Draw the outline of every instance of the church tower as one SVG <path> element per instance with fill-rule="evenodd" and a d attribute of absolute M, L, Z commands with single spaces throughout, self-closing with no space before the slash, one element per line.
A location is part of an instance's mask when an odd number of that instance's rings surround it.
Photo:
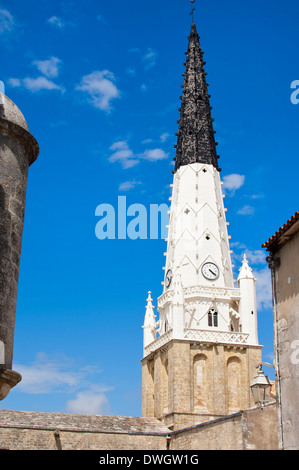
<path fill-rule="evenodd" d="M 258 342 L 255 280 L 245 255 L 238 279 L 234 281 L 226 219 L 215 138 L 203 57 L 196 26 L 192 24 L 186 56 L 183 91 L 181 98 L 180 118 L 177 139 L 175 164 L 168 232 L 163 293 L 158 300 L 159 318 L 157 322 L 151 296 L 148 297 L 144 327 L 144 353 L 142 363 L 142 415 L 163 419 L 170 428 L 177 429 L 226 415 L 254 405 L 250 390 L 250 385 L 255 374 L 255 366 L 261 362 L 261 347 Z"/>

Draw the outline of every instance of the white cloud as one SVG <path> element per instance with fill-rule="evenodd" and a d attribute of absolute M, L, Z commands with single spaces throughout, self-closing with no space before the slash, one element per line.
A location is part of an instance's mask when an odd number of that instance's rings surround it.
<path fill-rule="evenodd" d="M 143 55 L 142 60 L 144 64 L 144 68 L 147 70 L 155 66 L 156 65 L 156 61 L 158 56 L 158 52 L 151 48 L 148 48 L 145 54 Z"/>
<path fill-rule="evenodd" d="M 272 295 L 271 276 L 271 272 L 267 265 L 265 268 L 258 270 L 253 271 L 254 275 L 257 279 L 256 284 L 257 306 L 258 310 L 272 308 Z"/>
<path fill-rule="evenodd" d="M 104 393 L 112 389 L 100 387 L 92 387 L 91 389 L 83 391 L 78 392 L 75 399 L 69 400 L 66 405 L 67 412 L 78 414 L 109 414 L 109 403 L 108 399 Z"/>
<path fill-rule="evenodd" d="M 156 65 L 157 58 L 158 56 L 158 52 L 153 49 L 154 48 L 148 47 L 146 51 L 143 51 L 139 48 L 131 48 L 127 51 L 130 53 L 137 54 L 140 58 L 145 70 L 149 70 L 150 69 Z"/>
<path fill-rule="evenodd" d="M 127 169 L 137 165 L 139 161 L 134 155 L 132 151 L 129 147 L 126 141 L 118 141 L 111 145 L 110 150 L 115 150 L 115 152 L 109 157 L 109 161 L 113 163 L 114 162 L 119 161 L 125 170 L 126 169 Z"/>
<path fill-rule="evenodd" d="M 50 358 L 43 352 L 37 354 L 34 362 L 28 365 L 16 364 L 16 367 L 23 377 L 18 388 L 20 391 L 31 394 L 42 394 L 51 393 L 59 391 L 69 391 L 78 388 L 88 374 L 88 368 L 77 369 L 70 358 L 63 357 L 55 358 Z"/>
<path fill-rule="evenodd" d="M 236 267 L 241 267 L 242 262 L 244 254 L 246 254 L 249 264 L 253 270 L 253 273 L 256 279 L 257 279 L 256 284 L 257 306 L 258 310 L 272 308 L 272 297 L 271 276 L 271 272 L 266 263 L 266 253 L 262 250 L 258 249 L 254 250 L 248 248 L 242 243 L 238 242 L 234 242 L 229 245 L 237 251 L 232 254 L 232 260 Z"/>
<path fill-rule="evenodd" d="M 237 241 L 238 242 L 231 242 L 230 245 L 231 247 L 235 247 L 242 250 L 245 249 L 246 249 L 246 245 Z"/>
<path fill-rule="evenodd" d="M 114 143 L 113 143 L 110 148 L 110 150 L 119 150 L 128 149 L 128 145 L 126 141 L 118 141 Z"/>
<path fill-rule="evenodd" d="M 240 215 L 252 215 L 256 212 L 255 211 L 254 207 L 253 207 L 249 205 L 245 205 L 244 207 L 240 209 L 237 213 Z"/>
<path fill-rule="evenodd" d="M 119 185 L 119 191 L 128 191 L 135 188 L 136 186 L 141 184 L 141 182 L 137 181 L 125 181 Z"/>
<path fill-rule="evenodd" d="M 109 157 L 109 162 L 114 162 L 119 161 L 125 170 L 126 169 L 130 168 L 140 163 L 140 160 L 156 161 L 168 158 L 169 154 L 164 152 L 161 148 L 151 149 L 146 149 L 143 153 L 139 154 L 135 154 L 129 147 L 127 141 L 117 141 L 109 148 L 116 151 Z"/>
<path fill-rule="evenodd" d="M 107 70 L 101 71 L 95 71 L 90 74 L 83 77 L 80 84 L 75 88 L 78 90 L 87 93 L 89 102 L 95 107 L 108 112 L 111 111 L 111 101 L 114 99 L 120 98 L 120 92 L 117 88 L 115 84 L 115 78 L 113 73 Z"/>
<path fill-rule="evenodd" d="M 22 81 L 19 79 L 15 78 L 11 78 L 8 80 L 8 84 L 13 87 L 18 87 L 22 86 Z"/>
<path fill-rule="evenodd" d="M 0 8 L 0 34 L 1 34 L 12 31 L 15 25 L 15 21 L 13 17 L 9 11 L 5 9 Z"/>
<path fill-rule="evenodd" d="M 47 24 L 48 23 L 53 26 L 58 28 L 59 29 L 63 29 L 65 27 L 66 23 L 60 18 L 56 16 L 52 16 L 47 20 Z"/>
<path fill-rule="evenodd" d="M 52 58 L 46 60 L 34 61 L 33 63 L 38 69 L 42 74 L 49 78 L 54 78 L 58 76 L 59 72 L 59 66 L 61 65 L 62 61 L 56 57 L 50 57 Z"/>
<path fill-rule="evenodd" d="M 54 82 L 43 76 L 40 76 L 36 78 L 25 77 L 27 78 L 21 79 L 12 78 L 8 80 L 9 85 L 13 87 L 22 87 L 34 93 L 43 90 L 58 90 L 62 92 L 65 92 L 64 88 L 54 83 Z"/>
<path fill-rule="evenodd" d="M 242 187 L 245 181 L 245 177 L 244 175 L 236 174 L 229 174 L 231 175 L 224 176 L 223 179 L 223 186 L 224 192 L 225 192 L 231 195 L 234 195 L 235 191 L 241 187 Z"/>
<path fill-rule="evenodd" d="M 112 162 L 119 161 L 125 170 L 126 169 L 131 168 L 139 164 L 139 160 L 135 158 L 134 159 L 134 155 L 130 149 L 125 150 L 124 148 L 124 150 L 120 150 L 116 152 L 109 157 L 109 161 Z"/>
<path fill-rule="evenodd" d="M 249 197 L 252 199 L 261 199 L 265 197 L 265 195 L 263 194 L 253 194 Z"/>
<path fill-rule="evenodd" d="M 165 151 L 159 148 L 155 148 L 157 149 L 146 150 L 142 156 L 142 158 L 143 158 L 150 161 L 155 161 L 164 159 L 168 158 L 169 154 L 164 152 Z"/>
<path fill-rule="evenodd" d="M 136 74 L 136 70 L 133 68 L 128 67 L 126 70 L 126 73 L 132 77 L 134 77 Z"/>
<path fill-rule="evenodd" d="M 42 351 L 36 355 L 35 361 L 29 365 L 15 364 L 16 368 L 22 374 L 22 379 L 16 391 L 31 394 L 47 394 L 60 393 L 70 394 L 76 393 L 75 398 L 67 401 L 66 406 L 67 411 L 73 413 L 100 414 L 109 410 L 109 401 L 105 394 L 114 388 L 90 382 L 90 375 L 101 372 L 96 368 L 91 366 L 78 367 L 78 362 L 72 359 L 62 356 L 51 358 Z"/>
<path fill-rule="evenodd" d="M 245 253 L 250 263 L 254 264 L 265 264 L 266 255 L 264 251 L 262 250 L 251 250 L 247 249 L 246 248 Z"/>
<path fill-rule="evenodd" d="M 49 78 L 56 78 L 59 73 L 59 65 L 63 62 L 56 57 L 51 57 L 50 59 L 33 61 L 33 65 L 44 75 L 34 78 L 28 77 L 20 79 L 18 78 L 11 78 L 8 82 L 10 86 L 15 87 L 22 87 L 32 92 L 38 92 L 42 90 L 58 90 L 64 93 L 65 89 L 51 80 Z"/>
<path fill-rule="evenodd" d="M 163 143 L 167 140 L 170 135 L 170 134 L 166 132 L 164 133 L 160 136 L 161 143 L 162 141 Z"/>

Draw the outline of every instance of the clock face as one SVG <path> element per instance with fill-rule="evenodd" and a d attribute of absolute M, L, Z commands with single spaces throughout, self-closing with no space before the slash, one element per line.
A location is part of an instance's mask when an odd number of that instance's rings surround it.
<path fill-rule="evenodd" d="M 165 284 L 167 288 L 170 286 L 172 279 L 172 271 L 169 269 L 166 274 L 165 279 Z"/>
<path fill-rule="evenodd" d="M 218 279 L 219 275 L 219 269 L 216 264 L 215 264 L 211 262 L 207 262 L 209 263 L 205 263 L 202 267 L 202 273 L 205 278 L 209 280 L 214 280 Z"/>

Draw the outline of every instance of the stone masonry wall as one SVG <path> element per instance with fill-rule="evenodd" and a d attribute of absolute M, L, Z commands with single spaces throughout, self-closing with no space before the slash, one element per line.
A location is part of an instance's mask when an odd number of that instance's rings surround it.
<path fill-rule="evenodd" d="M 283 439 L 284 448 L 287 450 L 299 450 L 299 411 L 298 398 L 299 376 L 299 276 L 298 268 L 299 264 L 299 230 L 280 250 L 276 252 L 275 256 L 280 258 L 281 264 L 276 270 L 277 319 L 275 319 L 275 323 L 277 330 L 279 368 L 281 392 L 281 412 Z"/>
<path fill-rule="evenodd" d="M 233 413 L 254 406 L 250 386 L 256 371 L 255 366 L 261 362 L 261 350 L 259 346 L 201 344 L 194 342 L 173 340 L 142 361 L 143 367 L 143 416 L 153 416 L 164 421 L 171 430 L 179 429 Z M 197 359 L 202 361 L 201 382 L 197 376 Z"/>
<path fill-rule="evenodd" d="M 19 450 L 148 450 L 156 451 L 161 450 L 168 451 L 186 450 L 278 450 L 277 427 L 277 411 L 276 402 L 268 405 L 254 408 L 228 416 L 180 430 L 171 431 L 161 422 L 153 418 L 142 418 L 111 416 L 97 416 L 11 411 L 0 411 L 0 449 Z"/>
<path fill-rule="evenodd" d="M 164 424 L 154 418 L 147 418 L 112 416 L 86 415 L 80 415 L 52 413 L 8 411 L 2 410 L 0 414 L 0 449 L 21 450 L 126 450 L 144 450 L 151 449 L 166 450 L 166 438 L 168 430 Z"/>
<path fill-rule="evenodd" d="M 171 435 L 170 450 L 278 450 L 277 417 L 277 408 L 276 403 L 261 407 L 258 407 L 205 423 L 200 424 L 187 429 L 174 432 Z"/>
<path fill-rule="evenodd" d="M 113 434 L 96 432 L 76 432 L 60 431 L 59 433 L 52 430 L 18 429 L 0 429 L 0 449 L 19 450 L 153 450 L 166 450 L 166 436 L 144 435 Z"/>

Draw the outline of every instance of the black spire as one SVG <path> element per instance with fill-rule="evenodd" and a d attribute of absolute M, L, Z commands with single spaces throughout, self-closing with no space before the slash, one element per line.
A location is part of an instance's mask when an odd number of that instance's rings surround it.
<path fill-rule="evenodd" d="M 183 93 L 181 99 L 180 117 L 177 143 L 176 147 L 175 172 L 182 166 L 197 162 L 202 163 L 211 164 L 220 171 L 218 167 L 218 160 L 211 114 L 211 109 L 209 101 L 210 96 L 207 89 L 206 76 L 204 69 L 203 53 L 200 46 L 199 39 L 195 24 L 192 24 L 188 47 L 185 72 L 184 77 Z"/>

